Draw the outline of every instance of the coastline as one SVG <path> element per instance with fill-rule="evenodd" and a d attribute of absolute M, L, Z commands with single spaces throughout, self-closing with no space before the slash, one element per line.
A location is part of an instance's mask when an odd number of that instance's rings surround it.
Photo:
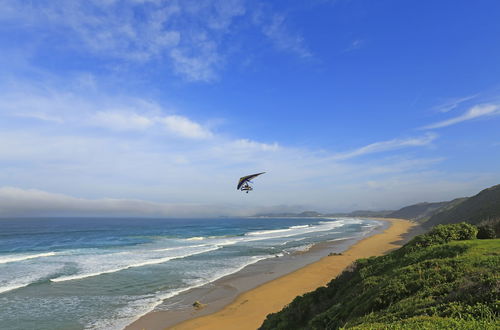
<path fill-rule="evenodd" d="M 172 305 L 183 305 L 180 309 L 168 311 L 158 311 L 150 312 L 126 327 L 126 329 L 218 329 L 227 329 L 234 328 L 234 324 L 239 324 L 240 329 L 255 329 L 261 325 L 266 315 L 280 310 L 295 297 L 325 285 L 333 278 L 356 259 L 366 257 L 383 254 L 402 245 L 406 241 L 405 236 L 413 236 L 410 231 L 416 228 L 416 224 L 406 220 L 379 218 L 369 218 L 386 222 L 386 228 L 369 236 L 355 240 L 354 245 L 351 239 L 346 239 L 339 242 L 328 242 L 316 244 L 311 250 L 314 260 L 309 262 L 302 260 L 302 264 L 296 267 L 298 260 L 289 260 L 287 264 L 294 264 L 295 269 L 287 269 L 287 267 L 273 267 L 271 261 L 249 266 L 244 272 L 231 275 L 214 285 L 198 289 L 179 298 Z M 201 303 L 210 302 L 206 308 L 197 310 L 189 306 L 200 297 L 204 297 Z M 342 252 L 342 255 L 326 256 L 324 251 Z"/>

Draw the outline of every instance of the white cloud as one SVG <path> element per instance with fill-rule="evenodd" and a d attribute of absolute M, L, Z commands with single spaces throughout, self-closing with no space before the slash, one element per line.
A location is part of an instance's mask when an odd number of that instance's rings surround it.
<path fill-rule="evenodd" d="M 210 138 L 214 135 L 209 129 L 194 121 L 186 117 L 178 115 L 170 115 L 164 116 L 144 113 L 142 114 L 126 111 L 99 111 L 89 119 L 89 124 L 113 130 L 126 131 L 142 131 L 153 128 L 155 126 L 161 127 L 161 130 L 179 137 L 191 139 L 205 139 Z"/>
<path fill-rule="evenodd" d="M 376 142 L 354 150 L 349 152 L 339 153 L 333 156 L 334 159 L 341 160 L 349 159 L 355 157 L 364 155 L 369 154 L 395 150 L 408 147 L 417 147 L 426 146 L 433 142 L 438 136 L 434 134 L 429 133 L 424 136 L 404 139 L 394 139 L 386 141 Z"/>
<path fill-rule="evenodd" d="M 85 107 L 85 103 L 75 102 L 76 98 L 72 93 L 59 92 L 45 87 L 32 86 L 29 82 L 19 82 L 19 87 L 14 90 L 10 90 L 4 86 L 0 95 L 0 111 L 4 114 L 9 114 L 13 116 L 37 119 L 39 120 L 56 122 L 61 123 L 65 121 L 65 115 L 72 109 L 77 109 L 81 110 Z"/>
<path fill-rule="evenodd" d="M 474 106 L 468 110 L 463 114 L 459 116 L 442 121 L 431 124 L 423 127 L 420 129 L 433 129 L 445 127 L 457 124 L 458 123 L 466 121 L 483 117 L 488 117 L 498 115 L 500 115 L 500 107 L 496 104 L 482 104 Z"/>
<path fill-rule="evenodd" d="M 95 125 L 118 130 L 142 130 L 146 129 L 150 127 L 154 124 L 153 120 L 145 116 L 134 113 L 125 113 L 117 111 L 100 111 L 93 115 L 90 121 L 95 124 Z"/>
<path fill-rule="evenodd" d="M 213 135 L 209 130 L 203 127 L 199 124 L 185 117 L 176 115 L 172 115 L 164 117 L 159 121 L 163 122 L 168 131 L 172 132 L 186 138 L 203 139 L 212 137 Z"/>
<path fill-rule="evenodd" d="M 152 131 L 158 134 L 167 133 L 181 138 L 196 139 L 205 139 L 214 136 L 209 128 L 184 116 L 171 114 L 160 105 L 154 102 L 138 98 L 119 96 L 109 96 L 93 92 L 89 95 L 84 95 L 85 86 L 79 86 L 75 92 L 64 91 L 44 86 L 33 86 L 26 82 L 23 86 L 24 90 L 4 90 L 0 94 L 0 106 L 1 114 L 14 117 L 35 119 L 49 123 L 65 124 L 76 128 L 99 127 L 114 131 Z"/>
<path fill-rule="evenodd" d="M 251 149 L 251 150 L 272 151 L 276 151 L 280 148 L 278 144 L 278 143 L 275 142 L 271 144 L 256 142 L 257 141 L 252 141 L 248 139 L 239 139 L 233 142 L 232 141 L 232 146 L 238 149 L 242 149 L 246 150 Z"/>
<path fill-rule="evenodd" d="M 173 61 L 173 67 L 175 71 L 185 77 L 189 81 L 206 81 L 206 82 L 214 80 L 217 77 L 215 68 L 220 62 L 219 56 L 213 47 L 206 45 L 202 55 L 186 55 L 186 51 L 181 49 L 174 49 L 170 52 L 170 56 Z"/>

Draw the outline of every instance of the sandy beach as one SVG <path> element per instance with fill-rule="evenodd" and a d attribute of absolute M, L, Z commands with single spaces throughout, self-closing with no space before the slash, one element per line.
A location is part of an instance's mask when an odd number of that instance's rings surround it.
<path fill-rule="evenodd" d="M 202 309 L 191 311 L 189 320 L 170 326 L 164 323 L 165 317 L 162 313 L 151 313 L 148 318 L 132 325 L 131 329 L 160 329 L 164 328 L 180 330 L 205 329 L 234 329 L 237 323 L 239 329 L 256 329 L 261 325 L 267 314 L 279 311 L 296 297 L 326 284 L 341 272 L 346 267 L 359 258 L 382 255 L 402 245 L 411 229 L 415 227 L 414 223 L 406 220 L 396 219 L 377 219 L 389 222 L 390 226 L 382 232 L 368 237 L 358 242 L 339 255 L 325 257 L 320 260 L 280 277 L 276 278 L 240 294 L 230 302 L 226 301 L 223 307 L 214 312 Z"/>

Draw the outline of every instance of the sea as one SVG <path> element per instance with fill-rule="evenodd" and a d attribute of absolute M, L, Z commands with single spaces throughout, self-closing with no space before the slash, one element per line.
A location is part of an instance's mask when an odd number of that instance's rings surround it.
<path fill-rule="evenodd" d="M 208 284 L 263 260 L 277 260 L 284 256 L 306 251 L 316 243 L 348 239 L 361 239 L 382 226 L 383 222 L 368 219 L 338 218 L 238 218 L 223 217 L 207 219 L 95 218 L 0 219 L 0 329 L 121 329 L 159 306 L 166 300 L 190 289 Z"/>

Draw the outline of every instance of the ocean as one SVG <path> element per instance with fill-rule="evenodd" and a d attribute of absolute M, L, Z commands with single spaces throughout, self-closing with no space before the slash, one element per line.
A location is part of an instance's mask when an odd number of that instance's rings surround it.
<path fill-rule="evenodd" d="M 206 285 L 227 275 L 233 274 L 262 260 L 272 261 L 307 250 L 315 244 L 321 242 L 349 239 L 353 242 L 382 227 L 382 222 L 368 219 L 284 218 L 236 218 L 180 219 L 96 218 L 58 218 L 54 219 L 0 219 L 0 329 L 121 329 L 143 315 L 156 308 L 169 309 L 165 301 L 189 289 Z"/>

